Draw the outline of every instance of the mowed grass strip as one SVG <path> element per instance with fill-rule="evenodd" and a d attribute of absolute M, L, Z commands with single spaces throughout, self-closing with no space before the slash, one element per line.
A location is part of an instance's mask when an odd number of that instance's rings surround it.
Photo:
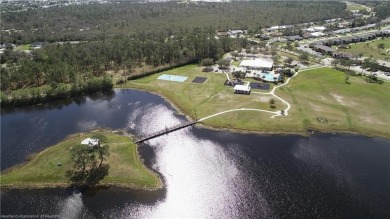
<path fill-rule="evenodd" d="M 32 160 L 21 166 L 17 166 L 11 169 L 7 170 L 1 174 L 1 185 L 7 187 L 25 187 L 29 188 L 40 187 L 48 187 L 67 186 L 68 182 L 65 176 L 65 171 L 71 168 L 71 164 L 69 150 L 79 144 L 84 139 L 92 136 L 92 132 L 88 134 L 80 134 L 76 137 L 66 140 L 46 149 L 35 156 Z M 110 148 L 110 155 L 106 161 L 110 164 L 109 174 L 99 183 L 102 185 L 111 185 L 139 189 L 158 189 L 161 185 L 161 181 L 158 176 L 148 169 L 139 161 L 137 151 L 137 146 L 132 142 L 131 138 L 124 136 L 107 132 L 102 132 L 98 131 L 107 137 Z"/>
<path fill-rule="evenodd" d="M 350 84 L 345 84 L 345 73 L 329 68 L 321 68 L 302 72 L 287 85 L 279 89 L 276 93 L 289 102 L 292 106 L 287 119 L 294 123 L 300 124 L 305 128 L 331 132 L 336 131 L 346 131 L 357 132 L 369 135 L 390 136 L 390 107 L 389 103 L 390 99 L 389 93 L 390 87 L 389 83 L 379 84 L 367 83 L 363 78 L 357 77 L 349 77 Z M 318 122 L 317 117 L 327 118 L 328 124 Z"/>

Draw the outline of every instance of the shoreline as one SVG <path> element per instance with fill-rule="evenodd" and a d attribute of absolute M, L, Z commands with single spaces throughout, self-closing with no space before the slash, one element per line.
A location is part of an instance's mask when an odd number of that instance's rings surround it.
<path fill-rule="evenodd" d="M 299 131 L 281 131 L 277 132 L 273 131 L 247 130 L 243 129 L 231 128 L 227 127 L 215 126 L 201 122 L 194 125 L 205 129 L 221 131 L 227 131 L 235 133 L 241 133 L 239 134 L 247 133 L 263 135 L 278 135 L 282 136 L 287 135 L 298 135 L 307 137 L 315 133 L 332 134 L 341 134 L 358 135 L 368 137 L 375 137 L 387 139 L 390 139 L 390 134 L 386 135 L 386 134 L 375 133 L 371 132 L 360 132 L 344 130 L 340 130 L 328 131 L 316 129 L 315 128 Z M 170 106 L 178 112 L 178 114 L 185 116 L 189 120 L 194 120 L 190 115 L 183 112 L 183 111 L 174 100 L 172 100 L 168 97 L 161 93 L 153 90 L 149 90 L 145 88 L 135 87 L 114 87 L 114 89 L 132 89 L 147 92 L 158 96 L 162 98 L 168 102 Z"/>
<path fill-rule="evenodd" d="M 1 171 L 1 176 L 9 174 L 13 171 L 23 167 L 27 165 L 32 161 L 40 156 L 46 151 L 55 146 L 58 146 L 58 144 L 73 140 L 78 137 L 96 132 L 105 132 L 121 136 L 128 137 L 132 139 L 134 135 L 133 135 L 122 130 L 115 130 L 104 128 L 106 129 L 95 129 L 88 132 L 81 132 L 70 134 L 56 144 L 47 147 L 43 150 L 39 152 L 30 154 L 25 157 L 29 157 L 29 159 L 21 163 L 12 166 L 8 168 Z M 129 189 L 135 190 L 152 191 L 160 190 L 164 188 L 164 184 L 162 179 L 157 171 L 153 169 L 148 167 L 141 161 L 142 159 L 138 151 L 138 146 L 139 145 L 135 144 L 135 161 L 139 164 L 141 168 L 153 175 L 157 179 L 158 183 L 155 187 L 138 186 L 133 183 L 124 183 L 102 182 L 96 185 L 95 189 L 109 188 L 109 187 Z M 1 189 L 11 190 L 14 189 L 37 189 L 60 188 L 71 188 L 72 186 L 69 182 L 46 183 L 41 183 L 16 183 L 4 184 L 0 183 Z"/>

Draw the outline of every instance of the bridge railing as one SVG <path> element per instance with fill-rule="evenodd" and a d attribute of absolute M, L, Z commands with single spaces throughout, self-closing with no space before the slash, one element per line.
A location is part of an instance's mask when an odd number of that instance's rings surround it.
<path fill-rule="evenodd" d="M 135 140 L 135 144 L 136 142 L 137 144 L 147 140 L 152 139 L 159 136 L 175 131 L 195 124 L 198 122 L 197 120 L 195 121 L 188 122 L 184 124 L 180 124 L 169 128 L 165 127 L 165 129 L 152 133 L 142 137 Z"/>

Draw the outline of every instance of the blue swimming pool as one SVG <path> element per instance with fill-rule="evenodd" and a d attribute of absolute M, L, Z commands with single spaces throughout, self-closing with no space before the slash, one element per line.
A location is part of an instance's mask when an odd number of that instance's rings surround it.
<path fill-rule="evenodd" d="M 270 82 L 274 82 L 275 80 L 275 78 L 274 80 L 275 76 L 277 78 L 276 80 L 278 81 L 280 81 L 281 77 L 281 75 L 279 74 L 274 74 L 271 72 L 267 73 L 260 73 L 256 74 L 256 77 L 261 78 L 266 81 Z"/>
<path fill-rule="evenodd" d="M 157 79 L 161 80 L 165 80 L 179 82 L 183 82 L 189 78 L 184 76 L 173 75 L 163 74 L 164 75 L 160 75 Z"/>

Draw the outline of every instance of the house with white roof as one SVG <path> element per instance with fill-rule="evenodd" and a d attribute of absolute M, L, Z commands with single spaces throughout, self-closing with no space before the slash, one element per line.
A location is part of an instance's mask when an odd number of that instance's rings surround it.
<path fill-rule="evenodd" d="M 245 82 L 245 83 L 241 85 L 239 84 L 240 85 L 235 85 L 234 88 L 234 93 L 237 94 L 245 94 L 249 95 L 251 91 L 251 89 L 250 82 Z"/>
<path fill-rule="evenodd" d="M 81 142 L 82 145 L 87 145 L 91 147 L 94 147 L 99 146 L 99 141 L 100 140 L 91 138 L 87 138 L 82 141 Z"/>
<path fill-rule="evenodd" d="M 326 27 L 322 26 L 315 26 L 317 27 L 313 27 L 314 31 L 319 32 L 325 31 L 326 29 Z"/>
<path fill-rule="evenodd" d="M 254 70 L 272 70 L 273 66 L 273 61 L 266 60 L 262 59 L 253 59 L 249 60 L 244 60 L 240 63 L 239 67 L 243 67 L 247 69 Z"/>

